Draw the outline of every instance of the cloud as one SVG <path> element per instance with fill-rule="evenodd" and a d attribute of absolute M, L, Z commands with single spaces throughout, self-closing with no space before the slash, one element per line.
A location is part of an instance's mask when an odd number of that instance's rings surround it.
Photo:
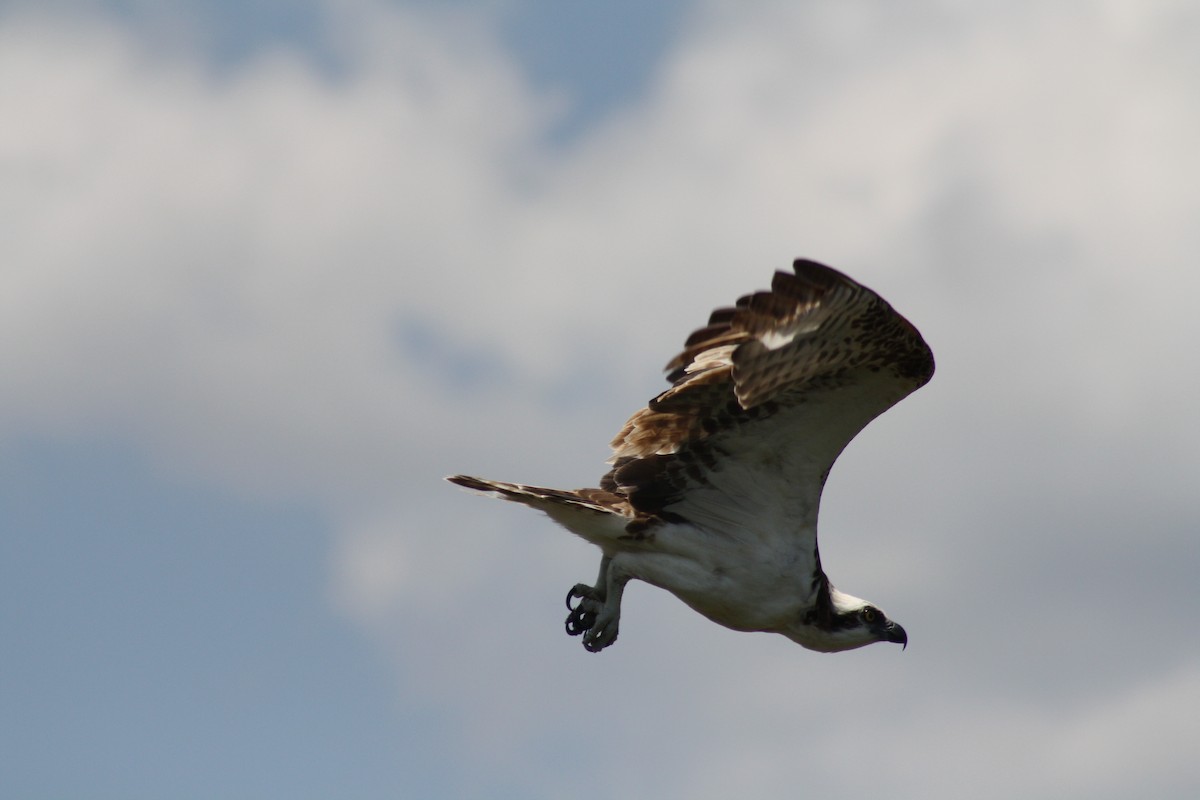
<path fill-rule="evenodd" d="M 249 468 L 233 480 L 237 485 L 301 455 L 331 460 L 320 475 L 291 471 L 283 483 L 326 484 L 338 463 L 369 456 L 377 431 L 392 427 L 397 409 L 423 402 L 395 343 L 407 319 L 449 315 L 453 301 L 430 282 L 462 264 L 480 263 L 489 246 L 462 233 L 492 225 L 475 206 L 498 207 L 516 131 L 539 112 L 498 54 L 456 60 L 451 37 L 380 12 L 368 30 L 391 33 L 386 58 L 363 44 L 362 60 L 340 84 L 291 52 L 269 52 L 230 76 L 215 76 L 201 64 L 150 53 L 120 29 L 19 21 L 5 27 L 5 107 L 20 124 L 7 127 L 5 150 L 18 180 L 8 183 L 12 268 L 4 317 L 5 369 L 20 390 L 8 398 L 4 422 L 57 431 L 107 426 L 129 431 L 172 459 L 194 460 L 215 473 L 240 460 Z M 437 91 L 419 72 L 437 71 Z M 401 450 L 395 438 L 380 450 Z"/>
<path fill-rule="evenodd" d="M 1120 796 L 1146 784 L 1183 798 L 1197 780 L 1190 758 L 1173 743 L 1196 738 L 1194 550 L 1190 479 L 1200 446 L 1193 415 L 1197 235 L 1197 103 L 1187 4 L 1014 5 L 965 11 L 933 3 L 885 11 L 859 4 L 701 5 L 643 94 L 568 142 L 548 143 L 557 101 L 535 94 L 483 18 L 358 3 L 329 5 L 336 72 L 295 50 L 274 48 L 222 72 L 192 53 L 166 54 L 99 17 L 9 16 L 0 27 L 0 206 L 6 219 L 4 291 L 0 293 L 0 437 L 125 437 L 167 469 L 238 492 L 319 503 L 336 529 L 331 598 L 394 656 L 401 702 L 455 719 L 465 749 L 487 780 L 539 794 L 783 795 L 800 787 L 832 796 Z M 622 417 L 655 391 L 658 367 L 708 311 L 762 285 L 797 254 L 824 259 L 878 289 L 923 330 L 940 360 L 934 383 L 874 424 L 840 461 L 826 495 L 822 555 L 838 585 L 878 601 L 911 630 L 913 648 L 821 658 L 779 640 L 722 631 L 652 590 L 631 589 L 619 647 L 590 659 L 560 634 L 559 594 L 596 568 L 588 548 L 521 510 L 455 494 L 437 478 L 458 469 L 569 486 L 593 482 Z"/>

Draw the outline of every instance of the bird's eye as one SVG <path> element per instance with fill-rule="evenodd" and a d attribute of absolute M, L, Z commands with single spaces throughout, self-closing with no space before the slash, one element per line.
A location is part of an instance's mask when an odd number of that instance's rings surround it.
<path fill-rule="evenodd" d="M 875 622 L 879 616 L 879 612 L 873 607 L 867 606 L 860 612 L 862 620 L 866 623 L 870 624 Z"/>

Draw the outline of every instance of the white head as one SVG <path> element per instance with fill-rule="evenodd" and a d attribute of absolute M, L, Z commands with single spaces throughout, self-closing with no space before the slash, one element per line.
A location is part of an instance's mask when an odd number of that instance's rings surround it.
<path fill-rule="evenodd" d="M 782 632 L 789 638 L 807 648 L 822 652 L 835 652 L 853 649 L 877 642 L 894 642 L 907 646 L 907 635 L 902 627 L 888 618 L 878 607 L 860 598 L 841 592 L 830 586 L 827 598 Z"/>

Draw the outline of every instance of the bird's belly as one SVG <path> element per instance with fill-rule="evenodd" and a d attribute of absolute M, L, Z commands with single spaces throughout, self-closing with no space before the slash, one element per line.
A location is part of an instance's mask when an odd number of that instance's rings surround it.
<path fill-rule="evenodd" d="M 715 590 L 699 592 L 667 588 L 691 608 L 716 623 L 738 631 L 775 631 L 786 627 L 797 620 L 810 605 L 808 599 L 795 590 L 795 586 L 722 580 L 718 576 Z"/>
<path fill-rule="evenodd" d="M 811 576 L 789 554 L 742 547 L 734 543 L 722 545 L 709 542 L 703 547 L 689 551 L 643 553 L 632 571 L 636 577 L 672 593 L 691 608 L 716 623 L 739 631 L 775 631 L 794 623 L 811 605 L 813 597 Z"/>

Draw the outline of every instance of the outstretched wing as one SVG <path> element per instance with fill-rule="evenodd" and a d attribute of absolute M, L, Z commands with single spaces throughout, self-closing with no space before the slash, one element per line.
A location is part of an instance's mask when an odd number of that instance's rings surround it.
<path fill-rule="evenodd" d="M 817 506 L 827 472 L 844 447 L 868 422 L 928 381 L 935 370 L 931 352 L 916 329 L 877 294 L 837 271 L 812 261 L 796 260 L 792 273 L 776 272 L 770 291 L 743 296 L 734 307 L 715 310 L 706 326 L 693 333 L 666 368 L 671 386 L 631 417 L 612 443 L 611 471 L 602 479 L 602 489 L 625 495 L 639 515 L 691 522 L 710 530 L 766 537 L 790 530 L 803 537 L 815 537 Z"/>

